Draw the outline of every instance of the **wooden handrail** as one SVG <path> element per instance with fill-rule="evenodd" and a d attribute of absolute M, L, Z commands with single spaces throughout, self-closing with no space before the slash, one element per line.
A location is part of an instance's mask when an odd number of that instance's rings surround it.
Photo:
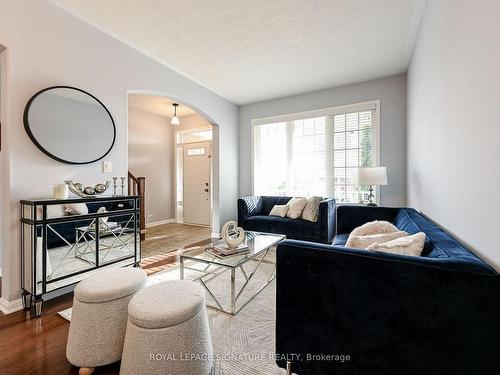
<path fill-rule="evenodd" d="M 138 195 L 140 198 L 140 236 L 141 240 L 145 240 L 145 193 L 146 183 L 145 184 L 146 177 L 137 177 L 133 175 L 129 170 L 128 172 L 128 189 L 129 195 Z"/>

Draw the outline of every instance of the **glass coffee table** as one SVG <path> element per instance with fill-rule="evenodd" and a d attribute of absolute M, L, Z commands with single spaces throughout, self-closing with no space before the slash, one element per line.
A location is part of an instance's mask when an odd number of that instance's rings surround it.
<path fill-rule="evenodd" d="M 246 231 L 245 243 L 249 246 L 249 252 L 241 255 L 232 256 L 221 259 L 206 251 L 207 247 L 186 252 L 180 256 L 180 278 L 184 279 L 187 271 L 194 275 L 191 279 L 199 282 L 204 287 L 213 303 L 207 299 L 207 306 L 222 312 L 235 315 L 257 296 L 276 276 L 275 249 L 277 244 L 285 239 L 285 235 L 272 234 Z M 214 286 L 214 281 L 223 279 L 227 278 L 226 284 L 218 282 L 218 292 Z M 227 295 L 220 297 L 226 293 L 229 287 L 229 299 Z M 257 281 L 252 283 L 252 279 Z"/>

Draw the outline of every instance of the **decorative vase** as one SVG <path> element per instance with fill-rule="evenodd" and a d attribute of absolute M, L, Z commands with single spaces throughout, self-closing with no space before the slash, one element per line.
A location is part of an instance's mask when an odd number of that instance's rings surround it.
<path fill-rule="evenodd" d="M 237 227 L 237 223 L 234 221 L 230 221 L 225 223 L 223 227 L 221 232 L 222 236 L 222 239 L 228 248 L 237 248 L 245 239 L 245 232 L 241 227 Z M 233 232 L 235 233 L 236 237 L 232 237 L 230 234 Z"/>

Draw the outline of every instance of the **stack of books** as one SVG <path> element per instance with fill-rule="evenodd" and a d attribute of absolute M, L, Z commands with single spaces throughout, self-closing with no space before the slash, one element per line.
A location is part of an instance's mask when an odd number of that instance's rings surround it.
<path fill-rule="evenodd" d="M 240 255 L 248 253 L 250 251 L 249 246 L 244 243 L 235 248 L 231 248 L 226 245 L 223 241 L 218 241 L 220 242 L 214 243 L 212 247 L 206 249 L 207 252 L 221 259 L 226 258 L 232 256 Z"/>

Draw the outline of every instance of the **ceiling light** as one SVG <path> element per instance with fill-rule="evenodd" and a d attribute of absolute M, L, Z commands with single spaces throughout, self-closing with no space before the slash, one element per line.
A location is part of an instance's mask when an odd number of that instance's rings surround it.
<path fill-rule="evenodd" d="M 172 104 L 174 107 L 174 115 L 171 120 L 171 125 L 180 125 L 180 121 L 178 117 L 177 118 L 176 110 L 179 105 L 178 103 L 174 103 Z"/>

